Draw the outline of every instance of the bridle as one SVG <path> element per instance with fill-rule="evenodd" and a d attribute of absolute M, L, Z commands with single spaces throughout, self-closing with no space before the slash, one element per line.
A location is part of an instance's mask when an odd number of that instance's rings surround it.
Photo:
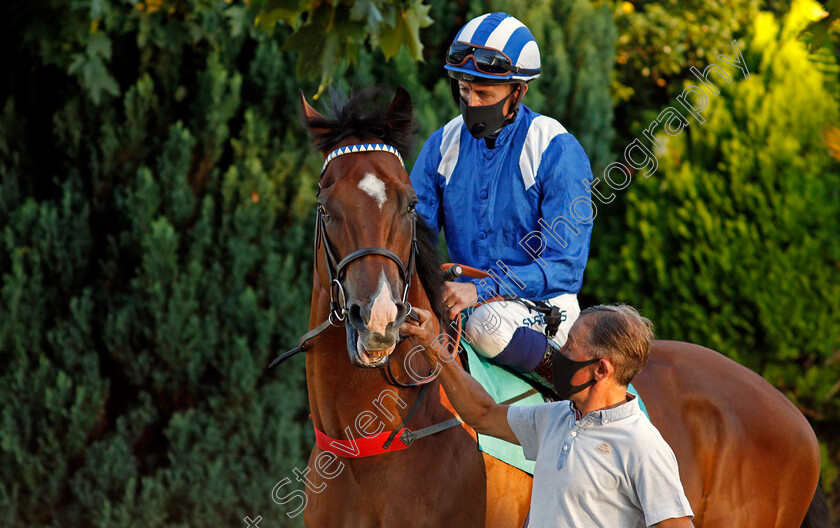
<path fill-rule="evenodd" d="M 317 206 L 316 231 L 314 246 L 315 254 L 322 245 L 328 280 L 328 288 L 330 295 L 330 311 L 328 319 L 334 326 L 342 326 L 348 312 L 344 287 L 342 283 L 348 265 L 361 257 L 377 255 L 387 257 L 397 265 L 404 288 L 401 300 L 407 312 L 411 312 L 411 306 L 407 299 L 412 277 L 417 249 L 416 230 L 416 212 L 412 211 L 411 218 L 411 242 L 408 266 L 405 266 L 399 256 L 389 249 L 380 247 L 367 247 L 352 252 L 339 261 L 336 256 L 336 252 L 327 234 L 324 221 L 325 212 L 320 204 Z M 383 144 L 362 144 L 343 147 L 334 150 L 326 157 L 321 173 L 321 180 L 330 162 L 339 156 L 357 152 L 389 152 L 396 155 L 404 168 L 403 159 L 395 147 Z M 321 185 L 319 181 L 316 197 L 320 195 Z"/>
<path fill-rule="evenodd" d="M 346 269 L 351 262 L 365 256 L 377 255 L 387 257 L 397 264 L 401 280 L 406 285 L 400 302 L 407 307 L 407 311 L 411 311 L 411 306 L 407 299 L 411 281 L 411 273 L 407 270 L 413 270 L 416 248 L 416 216 L 412 216 L 412 240 L 409 259 L 407 268 L 396 254 L 386 248 L 376 247 L 363 248 L 350 253 L 337 263 L 334 250 L 325 230 L 323 217 L 323 213 L 319 208 L 316 223 L 316 237 L 315 244 L 316 252 L 319 245 L 323 245 L 327 272 L 329 280 L 330 308 L 329 318 L 334 326 L 338 326 L 345 321 L 348 310 L 346 306 L 346 297 L 342 282 Z"/>
<path fill-rule="evenodd" d="M 322 247 L 328 279 L 328 288 L 330 296 L 330 309 L 328 318 L 315 328 L 302 336 L 296 344 L 295 348 L 275 358 L 267 368 L 271 368 L 298 353 L 306 351 L 306 342 L 325 331 L 329 326 L 344 327 L 348 309 L 346 303 L 345 289 L 342 282 L 349 264 L 365 256 L 382 256 L 391 260 L 397 265 L 404 287 L 401 302 L 408 314 L 412 314 L 412 308 L 407 299 L 414 268 L 415 257 L 417 252 L 416 223 L 417 213 L 412 210 L 411 217 L 412 232 L 408 266 L 404 265 L 399 256 L 389 249 L 380 247 L 367 247 L 356 250 L 339 260 L 326 231 L 323 207 L 319 203 L 316 208 L 317 212 L 314 248 L 316 256 L 319 246 Z M 321 181 L 331 161 L 340 156 L 352 153 L 365 152 L 388 152 L 396 156 L 404 168 L 403 158 L 394 146 L 383 144 L 360 144 L 337 148 L 326 157 L 320 175 Z M 387 373 L 393 383 L 400 386 L 414 386 L 413 384 L 405 385 L 396 381 L 391 371 L 389 362 Z M 321 184 L 319 180 L 316 196 L 320 196 Z"/>

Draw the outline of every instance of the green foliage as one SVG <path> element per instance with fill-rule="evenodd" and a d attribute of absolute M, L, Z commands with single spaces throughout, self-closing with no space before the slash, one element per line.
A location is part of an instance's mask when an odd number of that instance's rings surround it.
<path fill-rule="evenodd" d="M 303 411 L 306 406 L 302 363 L 293 362 L 280 371 L 266 372 L 267 361 L 288 347 L 307 326 L 311 265 L 309 234 L 316 171 L 308 145 L 288 111 L 297 95 L 298 83 L 287 75 L 294 59 L 278 52 L 287 32 L 268 33 L 254 28 L 253 13 L 240 5 L 139 3 L 89 0 L 67 7 L 58 1 L 17 30 L 26 50 L 9 66 L 9 76 L 22 81 L 4 105 L 0 135 L 0 362 L 0 513 L 6 526 L 234 526 L 257 514 L 275 525 L 295 524 L 271 498 L 272 486 L 304 464 L 313 433 Z"/>
<path fill-rule="evenodd" d="M 728 48 L 730 41 L 744 34 L 759 10 L 759 2 L 752 0 L 727 4 L 697 0 L 689 2 L 677 2 L 673 0 L 658 2 L 617 2 L 614 7 L 620 34 L 618 41 L 616 60 L 623 65 L 620 69 L 620 83 L 633 90 L 642 83 L 656 82 L 660 79 L 667 81 L 693 66 L 700 67 L 715 59 L 717 54 Z"/>
<path fill-rule="evenodd" d="M 297 76 L 321 80 L 315 98 L 319 97 L 330 83 L 345 58 L 352 62 L 358 61 L 361 48 L 368 42 L 373 49 L 380 49 L 388 61 L 405 45 L 414 61 L 423 61 L 423 44 L 420 37 L 420 30 L 431 25 L 433 21 L 428 15 L 431 7 L 420 0 L 360 0 L 356 1 L 308 2 L 281 0 L 261 0 L 256 3 L 261 12 L 256 19 L 257 25 L 270 29 L 280 20 L 294 29 L 294 33 L 286 40 L 283 49 L 299 53 L 296 68 Z"/>
<path fill-rule="evenodd" d="M 809 48 L 809 52 L 813 53 L 822 48 L 830 32 L 840 33 L 840 25 L 836 24 L 840 17 L 840 0 L 830 0 L 825 3 L 828 10 L 821 18 L 809 23 L 807 27 L 803 30 L 800 36 L 808 32 L 813 33 L 813 39 Z"/>
<path fill-rule="evenodd" d="M 264 372 L 268 360 L 290 347 L 307 325 L 311 264 L 311 206 L 320 163 L 296 120 L 299 90 L 320 95 L 333 78 L 343 90 L 378 84 L 406 87 L 412 97 L 422 140 L 457 114 L 442 60 L 454 34 L 470 18 L 489 11 L 507 11 L 528 24 L 541 46 L 543 75 L 530 84 L 525 104 L 562 122 L 582 143 L 597 175 L 692 79 L 688 67 L 704 68 L 738 38 L 752 76 L 735 80 L 710 100 L 705 124 L 694 123 L 659 152 L 660 170 L 648 179 L 637 177 L 611 206 L 599 208 L 582 303 L 623 300 L 638 306 L 656 322 L 659 337 L 689 340 L 720 350 L 764 375 L 828 432 L 840 424 L 838 343 L 840 165 L 828 156 L 820 138 L 829 125 L 839 123 L 840 64 L 827 45 L 811 56 L 797 37 L 819 15 L 816 4 L 798 1 L 782 22 L 751 0 L 726 6 L 712 2 L 595 2 L 568 0 L 450 2 L 410 0 L 209 2 L 204 0 L 47 0 L 12 31 L 23 44 L 9 52 L 9 93 L 0 115 L 0 362 L 0 513 L 8 526 L 237 526 L 246 515 L 276 526 L 301 525 L 270 499 L 273 485 L 303 466 L 312 441 L 301 362 L 292 359 L 280 372 Z M 838 490 L 837 440 L 823 436 L 825 486 Z M 781 0 L 763 4 L 779 15 L 792 8 Z"/>
<path fill-rule="evenodd" d="M 749 0 L 725 3 L 706 0 L 679 1 L 675 0 L 639 1 L 614 0 L 611 4 L 620 35 L 616 42 L 616 73 L 612 87 L 615 101 L 621 104 L 617 126 L 622 148 L 630 141 L 639 122 L 647 123 L 641 114 L 644 110 L 663 108 L 681 91 L 683 80 L 692 79 L 688 69 L 693 66 L 701 70 L 721 53 L 726 54 L 732 40 L 741 38 L 759 11 L 759 0 Z"/>
<path fill-rule="evenodd" d="M 750 79 L 738 75 L 715 96 L 710 93 L 705 125 L 689 117 L 690 125 L 680 136 L 668 138 L 660 127 L 658 138 L 668 146 L 658 153 L 659 170 L 647 180 L 638 173 L 625 195 L 627 206 L 623 218 L 602 219 L 599 258 L 590 261 L 588 276 L 598 278 L 590 286 L 597 298 L 620 299 L 641 307 L 656 323 L 659 338 L 693 341 L 724 353 L 764 375 L 812 417 L 835 422 L 840 418 L 837 394 L 840 367 L 834 357 L 840 345 L 837 322 L 840 317 L 840 282 L 836 281 L 840 257 L 840 168 L 820 140 L 822 132 L 840 118 L 833 80 L 811 62 L 804 44 L 796 39 L 813 3 L 801 0 L 781 24 L 767 11 L 757 16 L 741 48 L 750 69 Z"/>

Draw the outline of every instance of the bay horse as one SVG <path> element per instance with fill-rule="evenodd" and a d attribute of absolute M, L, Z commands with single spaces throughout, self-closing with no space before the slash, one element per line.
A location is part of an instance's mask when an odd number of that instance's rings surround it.
<path fill-rule="evenodd" d="M 310 331 L 298 343 L 298 348 L 277 360 L 305 350 L 308 398 L 317 440 L 304 473 L 306 498 L 304 520 L 307 527 L 467 527 L 522 528 L 528 513 L 532 477 L 477 450 L 475 431 L 453 419 L 454 412 L 437 380 L 430 374 L 423 385 L 407 382 L 430 370 L 421 353 L 412 355 L 409 343 L 399 341 L 398 329 L 415 305 L 437 314 L 436 331 L 449 332 L 442 307 L 440 263 L 432 235 L 413 210 L 417 199 L 399 153 L 406 152 L 413 121 L 410 97 L 401 87 L 386 110 L 373 107 L 365 91 L 332 109 L 337 117 L 328 120 L 312 108 L 301 93 L 302 116 L 325 159 L 318 191 L 315 268 L 310 313 Z M 759 376 L 714 351 L 690 343 L 656 341 L 646 367 L 634 381 L 654 423 L 676 454 L 685 491 L 695 514 L 694 525 L 703 528 L 800 528 L 813 500 L 825 498 L 816 493 L 821 461 L 815 434 L 801 413 L 778 391 Z M 410 442 L 390 441 L 406 427 L 416 432 L 444 423 L 440 431 Z"/>

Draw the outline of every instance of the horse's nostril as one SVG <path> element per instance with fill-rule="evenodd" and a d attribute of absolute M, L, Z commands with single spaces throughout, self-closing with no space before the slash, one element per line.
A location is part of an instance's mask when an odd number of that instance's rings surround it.
<path fill-rule="evenodd" d="M 366 328 L 367 320 L 368 318 L 366 312 L 360 304 L 354 303 L 349 306 L 349 317 L 352 324 L 358 328 Z"/>
<path fill-rule="evenodd" d="M 410 304 L 406 303 L 400 302 L 399 301 L 394 303 L 397 307 L 397 313 L 395 321 L 401 324 L 407 316 Z"/>

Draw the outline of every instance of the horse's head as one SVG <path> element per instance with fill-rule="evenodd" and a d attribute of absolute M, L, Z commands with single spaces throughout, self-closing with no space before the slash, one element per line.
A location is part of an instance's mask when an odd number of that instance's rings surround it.
<path fill-rule="evenodd" d="M 397 149 L 405 148 L 405 139 L 409 137 L 412 119 L 411 101 L 406 91 L 400 88 L 386 112 L 375 113 L 357 108 L 364 103 L 366 94 L 361 94 L 339 109 L 337 118 L 329 121 L 312 108 L 301 94 L 301 102 L 306 122 L 326 160 L 318 192 L 318 233 L 316 239 L 316 269 L 322 286 L 330 291 L 332 319 L 345 319 L 348 352 L 354 365 L 364 368 L 375 368 L 384 365 L 397 343 L 399 329 L 410 309 L 407 299 L 409 282 L 413 272 L 416 229 L 416 215 L 414 208 L 417 199 Z M 342 147 L 366 146 L 349 150 Z"/>

